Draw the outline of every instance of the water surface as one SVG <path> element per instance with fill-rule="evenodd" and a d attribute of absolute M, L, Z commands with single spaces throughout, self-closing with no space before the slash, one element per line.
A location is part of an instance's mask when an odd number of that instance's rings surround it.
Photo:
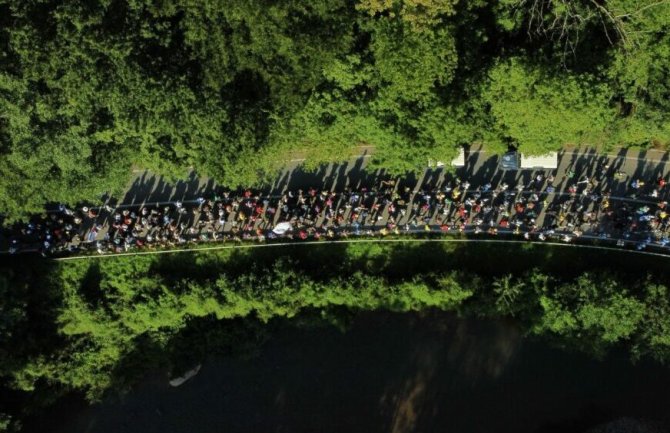
<path fill-rule="evenodd" d="M 206 361 L 198 375 L 177 389 L 169 387 L 167 378 L 158 374 L 150 375 L 129 395 L 72 413 L 46 417 L 34 428 L 65 433 L 225 433 L 316 432 L 333 433 L 478 432 L 581 432 L 599 423 L 624 416 L 651 419 L 667 425 L 670 412 L 670 369 L 650 362 L 632 365 L 624 355 L 612 355 L 601 361 L 591 359 L 586 355 L 554 349 L 544 342 L 524 339 L 516 327 L 508 323 L 455 318 L 441 314 L 414 315 L 410 314 L 368 313 L 357 318 L 349 331 L 344 334 L 332 327 L 302 329 L 282 324 L 263 347 L 258 357 L 251 359 L 215 359 Z"/>

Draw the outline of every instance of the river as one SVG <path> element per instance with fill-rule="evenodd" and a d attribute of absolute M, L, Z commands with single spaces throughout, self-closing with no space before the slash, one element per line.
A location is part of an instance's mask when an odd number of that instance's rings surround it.
<path fill-rule="evenodd" d="M 129 394 L 68 413 L 52 414 L 33 424 L 29 430 L 60 433 L 255 433 L 322 432 L 326 433 L 492 432 L 583 432 L 597 424 L 623 417 L 651 420 L 666 427 L 670 421 L 670 369 L 645 360 L 633 366 L 624 355 L 613 354 L 600 361 L 579 353 L 554 349 L 545 342 L 524 338 L 514 324 L 453 317 L 437 313 L 423 314 L 366 313 L 357 318 L 345 334 L 332 327 L 298 328 L 285 323 L 276 327 L 271 338 L 262 346 L 259 356 L 250 359 L 226 358 L 205 360 L 199 374 L 178 388 L 169 387 L 167 378 L 157 373 L 150 375 Z"/>

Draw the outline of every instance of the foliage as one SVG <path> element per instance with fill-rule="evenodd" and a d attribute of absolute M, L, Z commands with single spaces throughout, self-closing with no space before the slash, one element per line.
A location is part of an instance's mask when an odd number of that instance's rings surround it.
<path fill-rule="evenodd" d="M 386 15 L 392 18 L 399 16 L 401 20 L 409 24 L 415 30 L 420 31 L 430 27 L 439 23 L 441 18 L 450 15 L 454 13 L 456 0 L 366 0 L 361 0 L 356 6 L 357 9 L 365 12 L 372 16 L 379 15 Z"/>
<path fill-rule="evenodd" d="M 634 357 L 651 356 L 662 361 L 670 357 L 670 299 L 665 279 L 588 270 L 576 251 L 557 256 L 553 250 L 519 249 L 512 251 L 491 247 L 458 248 L 451 244 L 398 245 L 382 244 L 295 246 L 289 255 L 277 255 L 275 250 L 227 250 L 205 253 L 110 258 L 63 262 L 14 263 L 14 271 L 3 270 L 9 304 L 3 304 L 2 345 L 13 349 L 4 353 L 0 372 L 14 389 L 35 393 L 72 389 L 85 391 L 91 400 L 98 398 L 107 390 L 122 390 L 149 366 L 163 366 L 179 371 L 215 350 L 254 350 L 251 342 L 264 340 L 262 329 L 275 318 L 293 318 L 305 312 L 337 324 L 339 312 L 382 310 L 402 312 L 432 309 L 494 317 L 512 316 L 530 332 L 599 356 L 614 347 L 628 347 Z M 514 254 L 524 266 L 517 268 L 510 264 L 488 267 L 485 273 L 478 264 L 495 261 L 502 255 Z M 615 256 L 604 258 L 602 263 L 636 265 L 630 258 L 620 259 Z M 24 271 L 29 268 L 39 271 L 35 275 Z M 599 266 L 595 259 L 588 265 Z"/>
<path fill-rule="evenodd" d="M 625 286 L 615 279 L 601 275 L 592 275 L 585 273 L 571 283 L 562 285 L 556 290 L 546 290 L 540 296 L 540 302 L 546 318 L 535 326 L 533 331 L 541 334 L 547 332 L 558 334 L 565 338 L 578 339 L 591 346 L 591 350 L 601 353 L 612 344 L 629 338 L 640 326 L 646 315 L 644 303 L 630 294 Z"/>
<path fill-rule="evenodd" d="M 271 3 L 258 0 L 207 1 L 169 0 L 26 1 L 0 0 L 0 211 L 12 221 L 41 210 L 46 202 L 96 201 L 106 192 L 120 192 L 126 186 L 131 168 L 144 168 L 176 179 L 192 171 L 231 186 L 250 185 L 272 176 L 292 154 L 306 155 L 308 165 L 346 159 L 362 144 L 375 146 L 373 165 L 397 173 L 422 169 L 428 160 L 447 160 L 457 154 L 458 146 L 479 141 L 499 152 L 512 142 L 531 154 L 558 149 L 565 144 L 664 146 L 670 142 L 668 67 L 670 60 L 670 4 L 660 0 L 614 0 L 610 1 L 506 0 L 499 2 L 440 0 L 320 0 Z"/>
<path fill-rule="evenodd" d="M 503 137 L 518 144 L 520 150 L 527 153 L 541 154 L 555 149 L 563 143 L 580 144 L 601 144 L 608 123 L 615 113 L 607 106 L 610 93 L 605 85 L 595 82 L 594 78 L 586 75 L 579 76 L 565 76 L 553 74 L 534 68 L 523 65 L 518 59 L 512 59 L 494 66 L 490 73 L 491 80 L 483 98 L 489 103 L 495 121 L 495 125 Z"/>

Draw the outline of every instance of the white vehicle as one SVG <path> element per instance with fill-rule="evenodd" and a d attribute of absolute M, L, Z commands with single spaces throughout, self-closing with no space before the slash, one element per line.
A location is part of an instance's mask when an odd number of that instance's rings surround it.
<path fill-rule="evenodd" d="M 537 156 L 527 156 L 522 154 L 521 156 L 520 169 L 556 169 L 558 166 L 558 156 L 557 152 L 552 152 L 545 155 Z"/>
<path fill-rule="evenodd" d="M 288 231 L 292 230 L 292 225 L 288 222 L 281 222 L 274 227 L 272 231 L 276 234 L 278 235 L 282 235 Z"/>

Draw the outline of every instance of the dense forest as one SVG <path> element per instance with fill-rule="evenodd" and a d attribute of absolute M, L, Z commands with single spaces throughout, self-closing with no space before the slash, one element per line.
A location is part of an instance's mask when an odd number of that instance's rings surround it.
<path fill-rule="evenodd" d="M 353 313 L 370 310 L 407 311 L 443 310 L 466 316 L 513 318 L 527 335 L 536 335 L 562 346 L 600 356 L 615 348 L 628 350 L 633 358 L 650 357 L 660 361 L 670 361 L 670 287 L 664 258 L 641 257 L 615 252 L 586 257 L 578 250 L 533 245 L 515 246 L 432 244 L 374 244 L 296 245 L 282 249 L 235 250 L 201 253 L 88 259 L 60 262 L 17 258 L 0 269 L 0 298 L 2 313 L 0 324 L 0 374 L 6 398 L 0 409 L 8 426 L 14 425 L 31 410 L 50 403 L 63 394 L 76 391 L 96 400 L 107 392 L 123 391 L 150 368 L 167 368 L 177 375 L 214 354 L 250 353 L 264 340 L 268 321 L 279 318 L 292 318 L 308 326 L 325 323 L 344 326 Z"/>
<path fill-rule="evenodd" d="M 662 0 L 285 0 L 0 0 L 0 211 L 12 220 L 43 209 L 45 202 L 73 202 L 98 199 L 103 193 L 120 191 L 128 181 L 130 168 L 137 167 L 179 178 L 191 170 L 230 186 L 255 184 L 272 175 L 285 158 L 299 151 L 311 164 L 345 158 L 359 145 L 375 146 L 374 164 L 396 173 L 423 167 L 428 158 L 448 160 L 460 145 L 478 142 L 498 151 L 511 144 L 535 154 L 567 145 L 622 146 L 666 146 L 670 141 L 670 2 Z"/>

